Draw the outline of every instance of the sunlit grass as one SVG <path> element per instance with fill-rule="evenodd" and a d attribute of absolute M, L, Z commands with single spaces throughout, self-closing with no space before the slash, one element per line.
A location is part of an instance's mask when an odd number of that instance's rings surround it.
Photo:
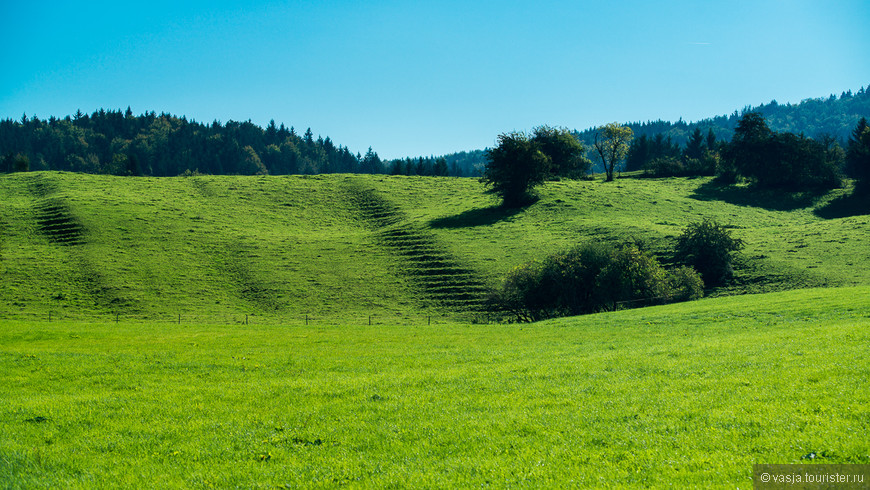
<path fill-rule="evenodd" d="M 737 280 L 730 288 L 713 294 L 770 291 L 805 287 L 867 284 L 870 273 L 870 223 L 865 213 L 825 219 L 821 210 L 848 190 L 839 190 L 820 196 L 756 193 L 752 189 L 715 187 L 708 179 L 636 179 L 549 182 L 539 189 L 541 200 L 526 208 L 504 211 L 476 179 L 342 175 L 263 177 L 126 178 L 60 173 L 32 173 L 0 176 L 0 207 L 2 211 L 0 256 L 4 279 L 0 285 L 0 304 L 6 317 L 45 318 L 50 311 L 58 318 L 112 318 L 116 316 L 168 322 L 181 315 L 202 321 L 241 323 L 245 314 L 260 322 L 304 322 L 305 314 L 313 318 L 356 321 L 371 315 L 386 322 L 401 318 L 450 317 L 456 312 L 427 303 L 424 293 L 404 271 L 403 259 L 379 241 L 375 230 L 359 216 L 350 194 L 366 188 L 394 208 L 403 226 L 424 231 L 430 243 L 474 272 L 483 283 L 496 288 L 510 268 L 585 241 L 640 239 L 664 260 L 671 253 L 672 241 L 689 222 L 711 217 L 727 227 L 747 244 L 737 261 Z M 81 225 L 80 245 L 58 245 L 40 227 L 45 202 L 64 208 L 64 214 Z"/>
<path fill-rule="evenodd" d="M 870 463 L 870 366 L 870 291 L 864 286 L 724 298 L 524 325 L 501 325 L 259 327 L 6 322 L 0 334 L 0 480 L 14 487 L 174 486 L 261 487 L 353 484 L 363 486 L 532 486 L 691 485 L 706 487 L 749 487 L 752 463 L 798 463 L 811 451 L 829 463 Z"/>
<path fill-rule="evenodd" d="M 53 173 L 0 176 L 0 482 L 9 487 L 281 487 L 354 485 L 367 487 L 572 486 L 646 486 L 749 487 L 752 463 L 799 463 L 810 452 L 829 463 L 870 463 L 870 371 L 867 363 L 870 320 L 868 215 L 829 206 L 848 192 L 848 188 L 819 196 L 756 194 L 749 188 L 717 188 L 707 179 L 631 179 L 548 183 L 540 189 L 540 200 L 528 208 L 506 211 L 473 179 L 379 176 L 131 178 Z M 745 242 L 734 285 L 713 295 L 827 285 L 831 288 L 731 297 L 523 325 L 468 325 L 452 310 L 431 305 L 399 259 L 347 198 L 365 188 L 393 208 L 401 227 L 420 231 L 427 244 L 453 257 L 494 287 L 511 267 L 584 241 L 640 239 L 663 258 L 685 224 L 706 217 L 719 221 Z M 72 246 L 45 230 L 48 218 L 80 224 Z"/>

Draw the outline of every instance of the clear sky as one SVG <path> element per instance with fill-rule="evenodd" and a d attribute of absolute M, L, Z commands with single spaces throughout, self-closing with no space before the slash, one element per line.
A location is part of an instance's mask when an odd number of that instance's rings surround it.
<path fill-rule="evenodd" d="M 39 2 L 0 0 L 0 118 L 64 116 L 103 108 L 166 112 L 205 122 L 249 119 L 263 127 L 271 120 L 321 135 L 362 154 L 370 145 L 383 158 L 438 154 L 491 147 L 499 133 L 546 124 L 580 130 L 613 121 L 696 120 L 775 100 L 784 104 L 870 85 L 870 0 L 628 1 L 340 1 L 240 2 L 218 1 L 183 1 Z"/>

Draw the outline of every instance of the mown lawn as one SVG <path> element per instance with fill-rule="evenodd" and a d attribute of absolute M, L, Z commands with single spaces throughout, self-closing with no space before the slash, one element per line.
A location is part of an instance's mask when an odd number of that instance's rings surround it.
<path fill-rule="evenodd" d="M 802 463 L 811 452 L 823 463 L 870 463 L 870 288 L 863 286 L 708 299 L 690 303 L 564 319 L 529 325 L 420 325 L 217 326 L 135 323 L 49 323 L 3 321 L 0 341 L 0 482 L 11 488 L 188 487 L 294 488 L 299 486 L 422 487 L 518 486 L 647 486 L 750 487 L 752 463 Z"/>

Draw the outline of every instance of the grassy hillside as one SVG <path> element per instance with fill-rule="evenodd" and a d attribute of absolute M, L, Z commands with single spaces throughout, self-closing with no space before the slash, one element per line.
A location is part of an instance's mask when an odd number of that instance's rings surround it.
<path fill-rule="evenodd" d="M 11 487 L 182 487 L 417 486 L 686 486 L 731 488 L 750 486 L 752 463 L 801 463 L 812 452 L 823 463 L 870 463 L 870 374 L 866 360 L 870 354 L 870 216 L 844 204 L 848 188 L 823 195 L 757 194 L 747 188 L 718 188 L 705 179 L 552 182 L 541 188 L 541 201 L 523 210 L 505 211 L 472 179 L 373 176 L 129 178 L 55 173 L 0 175 L 0 471 L 0 482 Z M 712 294 L 767 292 L 521 325 L 470 325 L 459 320 L 481 314 L 481 298 L 511 267 L 586 240 L 641 239 L 663 257 L 683 226 L 704 216 L 719 220 L 745 241 L 734 286 Z"/>
<path fill-rule="evenodd" d="M 2 297 L 12 311 L 69 313 L 120 313 L 150 317 L 169 314 L 225 315 L 242 313 L 294 315 L 302 314 L 327 315 L 342 312 L 419 310 L 404 280 L 388 271 L 391 258 L 372 242 L 371 233 L 346 209 L 342 179 L 308 178 L 251 178 L 127 179 L 69 174 L 45 173 L 2 178 L 2 195 L 4 222 L 3 268 L 5 278 Z M 50 227 L 46 222 L 62 219 L 75 223 L 74 241 Z"/>
<path fill-rule="evenodd" d="M 386 487 L 651 487 L 750 488 L 753 463 L 803 463 L 811 452 L 823 463 L 870 463 L 870 297 L 870 286 L 727 297 L 524 325 L 469 325 L 221 326 L 109 323 L 4 321 L 0 341 L 0 481 L 13 488 L 174 487 L 210 488 Z"/>
<path fill-rule="evenodd" d="M 0 285 L 0 316 L 45 318 L 49 312 L 65 318 L 123 315 L 127 319 L 199 318 L 203 321 L 244 322 L 245 313 L 258 322 L 300 322 L 310 318 L 360 321 L 374 314 L 374 321 L 477 313 L 486 287 L 497 285 L 507 269 L 585 240 L 642 239 L 664 257 L 674 237 L 690 222 L 709 216 L 729 226 L 747 245 L 740 258 L 736 285 L 713 293 L 770 291 L 802 287 L 869 284 L 870 216 L 846 212 L 835 203 L 848 189 L 822 195 L 756 194 L 749 188 L 717 188 L 707 179 L 622 179 L 617 182 L 583 181 L 552 182 L 541 188 L 541 200 L 528 208 L 504 212 L 474 179 L 334 175 L 277 177 L 131 178 L 40 172 L 0 176 L 0 227 L 3 281 Z"/>
<path fill-rule="evenodd" d="M 404 207 L 413 208 L 415 202 L 440 204 L 435 206 L 417 206 L 413 218 L 432 227 L 435 234 L 495 279 L 515 265 L 567 247 L 582 240 L 622 240 L 630 236 L 645 240 L 651 248 L 664 256 L 687 223 L 709 216 L 732 228 L 733 234 L 746 242 L 737 288 L 760 290 L 821 285 L 866 284 L 870 279 L 870 243 L 865 238 L 870 232 L 870 213 L 826 219 L 821 217 L 834 201 L 851 191 L 846 189 L 820 195 L 757 192 L 745 187 L 721 188 L 712 184 L 709 179 L 623 179 L 613 183 L 598 181 L 551 182 L 541 188 L 541 200 L 527 209 L 506 212 L 497 207 L 495 199 L 479 192 L 479 184 L 472 180 L 411 180 L 387 178 L 377 184 Z"/>

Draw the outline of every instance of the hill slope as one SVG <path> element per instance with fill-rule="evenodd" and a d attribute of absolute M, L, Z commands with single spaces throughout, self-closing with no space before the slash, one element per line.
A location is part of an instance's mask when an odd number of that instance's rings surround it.
<path fill-rule="evenodd" d="M 840 190 L 824 195 L 756 194 L 745 188 L 717 188 L 707 179 L 623 179 L 609 185 L 599 181 L 553 182 L 542 187 L 540 202 L 521 210 L 505 211 L 472 179 L 335 175 L 272 177 L 125 178 L 94 175 L 38 172 L 0 176 L 0 224 L 3 283 L 0 287 L 0 315 L 22 317 L 115 315 L 149 319 L 199 316 L 204 321 L 244 321 L 244 314 L 256 315 L 259 321 L 302 321 L 306 314 L 319 318 L 388 318 L 478 314 L 486 287 L 496 286 L 511 267 L 586 240 L 643 239 L 653 251 L 665 257 L 672 238 L 689 222 L 708 216 L 732 227 L 734 234 L 746 242 L 733 292 L 765 291 L 812 286 L 869 284 L 869 216 L 831 213 L 832 202 L 848 191 Z"/>

